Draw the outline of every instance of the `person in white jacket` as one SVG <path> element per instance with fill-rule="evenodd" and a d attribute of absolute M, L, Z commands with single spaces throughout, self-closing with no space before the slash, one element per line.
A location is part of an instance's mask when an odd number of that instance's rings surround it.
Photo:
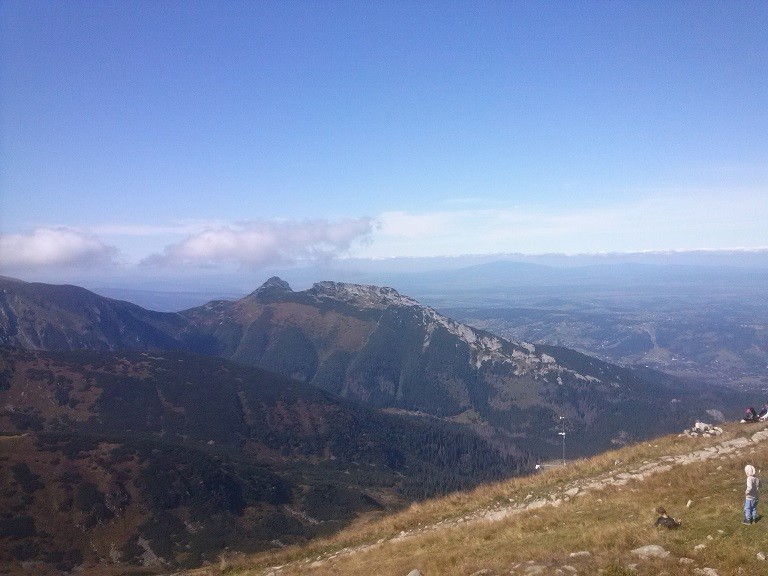
<path fill-rule="evenodd" d="M 745 494 L 744 511 L 744 517 L 743 524 L 751 524 L 756 522 L 758 518 L 757 511 L 757 507 L 759 499 L 759 493 L 760 481 L 756 474 L 756 468 L 752 465 L 746 465 L 744 470 L 747 477 Z"/>

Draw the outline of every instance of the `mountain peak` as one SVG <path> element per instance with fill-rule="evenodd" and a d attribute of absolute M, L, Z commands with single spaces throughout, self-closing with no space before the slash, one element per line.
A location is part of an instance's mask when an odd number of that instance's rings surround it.
<path fill-rule="evenodd" d="M 276 276 L 273 276 L 263 283 L 261 286 L 251 293 L 252 296 L 273 296 L 282 294 L 288 292 L 292 292 L 291 286 L 287 282 Z"/>
<path fill-rule="evenodd" d="M 317 298 L 329 298 L 356 305 L 366 308 L 384 309 L 392 305 L 407 306 L 420 306 L 417 301 L 409 297 L 401 295 L 395 288 L 368 285 L 352 284 L 329 281 L 323 281 L 314 284 L 311 290 Z"/>

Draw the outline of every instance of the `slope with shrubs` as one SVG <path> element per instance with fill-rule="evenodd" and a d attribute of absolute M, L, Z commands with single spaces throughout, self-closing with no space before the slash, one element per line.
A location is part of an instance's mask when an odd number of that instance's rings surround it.
<path fill-rule="evenodd" d="M 194 572 L 195 576 L 320 575 L 368 574 L 406 576 L 415 568 L 426 576 L 577 573 L 582 574 L 672 574 L 676 575 L 713 574 L 768 574 L 767 519 L 749 527 L 741 524 L 746 463 L 763 470 L 768 464 L 768 429 L 763 425 L 728 424 L 720 437 L 667 436 L 544 471 L 537 475 L 483 486 L 474 490 L 412 505 L 409 509 L 377 521 L 361 523 L 326 540 L 251 557 L 223 556 L 218 565 Z M 661 505 L 684 522 L 678 531 L 655 528 L 656 508 Z M 663 556 L 642 557 L 634 550 L 653 544 Z"/>
<path fill-rule="evenodd" d="M 39 352 L 0 347 L 0 574 L 59 574 L 76 570 L 83 575 L 134 570 L 149 574 L 181 567 L 192 568 L 214 558 L 224 549 L 254 552 L 273 547 L 276 542 L 293 544 L 337 530 L 359 515 L 399 509 L 413 501 L 513 475 L 532 467 L 530 455 L 502 452 L 459 426 L 441 421 L 378 413 L 323 391 L 268 372 L 219 359 L 180 352 Z"/>

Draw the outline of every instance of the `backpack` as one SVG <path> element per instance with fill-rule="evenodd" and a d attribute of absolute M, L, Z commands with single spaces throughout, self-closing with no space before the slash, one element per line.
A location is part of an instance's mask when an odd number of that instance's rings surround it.
<path fill-rule="evenodd" d="M 666 516 L 660 516 L 656 521 L 655 526 L 661 526 L 665 527 L 669 529 L 674 529 L 680 527 L 681 523 L 673 518 Z"/>

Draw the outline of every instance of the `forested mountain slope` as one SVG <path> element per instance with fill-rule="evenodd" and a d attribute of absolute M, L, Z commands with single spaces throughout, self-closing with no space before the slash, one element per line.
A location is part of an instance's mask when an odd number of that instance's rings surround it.
<path fill-rule="evenodd" d="M 162 571 L 177 566 L 194 566 L 216 557 L 223 549 L 252 551 L 305 540 L 335 531 L 358 516 L 397 509 L 414 500 L 531 470 L 533 458 L 508 449 L 503 453 L 460 427 L 437 421 L 382 414 L 290 379 L 220 359 L 181 352 L 45 352 L 0 348 L 0 484 L 6 487 L 0 495 L 0 567 L 27 566 L 38 574 L 55 574 L 82 566 L 101 566 L 93 573 L 122 572 L 136 566 Z"/>

